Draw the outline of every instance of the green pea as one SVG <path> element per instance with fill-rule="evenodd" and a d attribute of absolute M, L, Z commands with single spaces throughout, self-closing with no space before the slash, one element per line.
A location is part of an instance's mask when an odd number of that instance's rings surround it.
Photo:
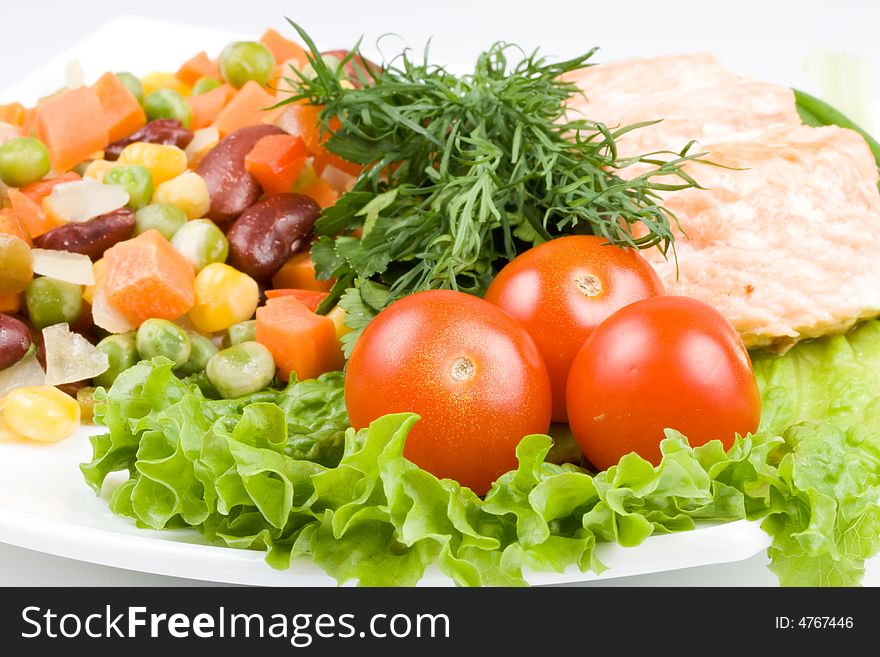
<path fill-rule="evenodd" d="M 0 146 L 0 178 L 7 185 L 14 187 L 19 187 L 42 179 L 50 171 L 50 157 L 46 146 L 38 139 L 26 137 L 24 138 L 14 138 L 7 141 Z"/>
<path fill-rule="evenodd" d="M 48 277 L 40 277 L 33 280 L 27 288 L 25 296 L 28 313 L 32 324 L 40 329 L 56 324 L 63 323 L 74 324 L 79 318 L 82 312 L 82 286 Z"/>
<path fill-rule="evenodd" d="M 117 77 L 135 97 L 139 104 L 143 105 L 144 101 L 144 93 L 143 86 L 139 78 L 128 72 L 119 72 L 115 74 Z"/>
<path fill-rule="evenodd" d="M 139 359 L 134 332 L 112 335 L 104 338 L 96 345 L 97 349 L 107 355 L 110 368 L 93 379 L 95 385 L 109 388 L 120 374 L 137 363 Z"/>
<path fill-rule="evenodd" d="M 194 95 L 201 95 L 218 87 L 221 86 L 222 82 L 214 77 L 205 76 L 198 79 L 193 86 L 192 91 Z"/>
<path fill-rule="evenodd" d="M 149 203 L 153 193 L 153 183 L 150 171 L 144 166 L 132 164 L 133 165 L 122 165 L 114 167 L 105 174 L 103 180 L 104 184 L 113 184 L 122 187 L 129 195 L 128 207 L 133 210 L 137 210 Z"/>
<path fill-rule="evenodd" d="M 265 346 L 256 342 L 248 341 L 223 350 L 214 355 L 207 363 L 206 374 L 211 383 L 225 399 L 237 398 L 260 390 L 268 385 L 275 377 L 275 365 L 271 354 Z"/>
<path fill-rule="evenodd" d="M 178 230 L 187 223 L 187 216 L 180 208 L 170 204 L 152 204 L 141 207 L 135 214 L 135 236 L 150 230 L 156 230 L 166 238 L 170 240 Z"/>
<path fill-rule="evenodd" d="M 176 232 L 171 240 L 172 246 L 194 265 L 195 269 L 199 271 L 209 264 L 219 262 L 225 262 L 228 255 L 229 245 L 226 237 L 220 229 L 212 221 L 205 219 L 197 219 L 190 221 Z"/>
<path fill-rule="evenodd" d="M 223 340 L 224 347 L 230 347 L 248 341 L 255 341 L 256 337 L 256 320 L 247 320 L 232 325 L 228 328 Z"/>
<path fill-rule="evenodd" d="M 175 119 L 179 121 L 186 127 L 190 127 L 192 118 L 191 108 L 182 95 L 173 89 L 159 89 L 148 94 L 144 101 L 144 109 L 149 121 L 157 119 Z"/>
<path fill-rule="evenodd" d="M 246 82 L 253 80 L 262 85 L 266 84 L 272 79 L 275 69 L 275 59 L 269 48 L 259 42 L 236 42 L 227 46 L 221 53 L 219 60 L 220 71 L 223 78 L 235 88 L 241 88 Z"/>
<path fill-rule="evenodd" d="M 136 347 L 141 358 L 150 359 L 159 356 L 163 356 L 173 361 L 177 367 L 183 366 L 189 359 L 192 348 L 190 337 L 184 329 L 170 321 L 162 319 L 152 318 L 147 320 L 138 328 L 136 336 Z"/>
<path fill-rule="evenodd" d="M 210 338 L 195 332 L 189 332 L 192 347 L 190 356 L 186 363 L 176 371 L 182 376 L 186 376 L 204 371 L 210 358 L 217 354 L 219 350 Z"/>

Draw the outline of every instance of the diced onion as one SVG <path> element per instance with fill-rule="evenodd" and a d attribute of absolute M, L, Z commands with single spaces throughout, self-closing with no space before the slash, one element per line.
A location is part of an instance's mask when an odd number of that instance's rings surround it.
<path fill-rule="evenodd" d="M 73 89 L 81 87 L 85 85 L 85 72 L 81 64 L 78 60 L 71 60 L 65 67 L 65 86 L 69 89 Z"/>
<path fill-rule="evenodd" d="M 322 171 L 320 177 L 335 191 L 340 194 L 350 191 L 356 179 L 356 177 L 331 165 L 326 165 Z"/>
<path fill-rule="evenodd" d="M 93 218 L 116 210 L 126 205 L 129 200 L 129 195 L 123 188 L 117 185 L 104 184 L 92 179 L 85 178 L 80 180 L 59 184 L 54 187 L 52 191 L 43 201 L 43 208 L 49 217 L 60 223 L 74 222 L 81 223 Z"/>
<path fill-rule="evenodd" d="M 34 248 L 32 250 L 34 272 L 40 275 L 75 284 L 87 286 L 95 284 L 94 272 L 91 260 L 83 254 L 62 251 Z"/>
<path fill-rule="evenodd" d="M 54 386 L 89 379 L 102 373 L 109 368 L 108 356 L 99 350 L 80 334 L 72 332 L 66 322 L 46 327 L 42 331 L 46 360 L 45 384 Z"/>
<path fill-rule="evenodd" d="M 98 286 L 95 290 L 92 300 L 92 316 L 94 324 L 107 331 L 115 334 L 128 332 L 137 328 L 137 325 L 129 319 L 110 302 L 102 286 Z"/>
<path fill-rule="evenodd" d="M 206 127 L 194 131 L 192 139 L 184 151 L 191 166 L 204 155 L 207 150 L 215 145 L 219 142 L 220 138 L 218 129 L 214 127 Z"/>
<path fill-rule="evenodd" d="M 0 370 L 0 397 L 7 395 L 11 390 L 25 386 L 44 385 L 45 381 L 45 374 L 35 354 L 31 353 L 18 362 L 5 369 Z"/>

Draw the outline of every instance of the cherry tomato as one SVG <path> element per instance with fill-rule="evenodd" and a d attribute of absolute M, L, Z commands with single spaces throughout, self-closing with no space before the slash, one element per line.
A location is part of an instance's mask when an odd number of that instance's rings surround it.
<path fill-rule="evenodd" d="M 522 436 L 548 432 L 552 399 L 546 367 L 531 337 L 514 319 L 496 307 L 476 297 L 458 292 L 445 290 L 417 293 L 393 303 L 373 320 L 358 339 L 346 368 L 345 401 L 352 427 L 362 428 L 385 413 L 414 412 L 421 416 L 407 437 L 404 454 L 408 459 L 438 477 L 453 479 L 483 495 L 498 476 L 516 466 L 515 449 Z"/>
<path fill-rule="evenodd" d="M 524 326 L 536 343 L 550 374 L 553 399 L 553 421 L 567 422 L 565 395 L 567 377 L 574 357 L 592 331 L 613 312 L 635 301 L 663 294 L 663 286 L 650 264 L 634 250 L 608 245 L 604 238 L 593 236 L 569 236 L 551 240 L 525 252 L 505 266 L 491 284 L 484 298 L 508 312 Z"/>
<path fill-rule="evenodd" d="M 668 296 L 648 299 L 631 304 L 615 313 L 596 329 L 577 354 L 570 372 L 567 387 L 567 404 L 571 429 L 583 452 L 594 466 L 603 470 L 617 463 L 624 454 L 635 452 L 656 465 L 661 461 L 660 443 L 666 428 L 678 429 L 694 447 L 718 438 L 729 449 L 736 433 L 743 435 L 756 430 L 760 419 L 761 402 L 748 353 L 733 326 L 711 306 L 691 298 Z"/>

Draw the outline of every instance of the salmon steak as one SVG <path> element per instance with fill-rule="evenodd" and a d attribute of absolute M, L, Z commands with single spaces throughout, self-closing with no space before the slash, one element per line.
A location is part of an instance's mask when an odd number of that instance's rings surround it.
<path fill-rule="evenodd" d="M 847 330 L 860 320 L 880 315 L 880 198 L 877 165 L 865 140 L 856 132 L 834 126 L 815 128 L 801 124 L 791 90 L 738 77 L 719 66 L 710 56 L 696 55 L 617 63 L 584 69 L 575 80 L 585 94 L 572 100 L 570 109 L 611 127 L 655 119 L 663 121 L 624 135 L 620 141 L 622 155 L 681 149 L 692 139 L 716 166 L 694 162 L 686 166 L 703 188 L 663 193 L 663 204 L 677 216 L 674 259 L 652 249 L 644 253 L 660 276 L 669 294 L 692 296 L 715 306 L 739 331 L 747 347 L 770 347 L 782 351 L 799 340 Z"/>

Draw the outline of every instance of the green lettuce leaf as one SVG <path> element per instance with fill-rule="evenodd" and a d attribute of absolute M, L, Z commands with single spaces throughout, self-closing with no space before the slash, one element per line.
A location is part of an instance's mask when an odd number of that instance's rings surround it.
<path fill-rule="evenodd" d="M 774 539 L 769 551 L 772 569 L 783 585 L 822 586 L 851 586 L 860 583 L 866 559 L 876 554 L 880 545 L 880 359 L 880 321 L 870 321 L 846 334 L 800 344 L 782 357 L 761 356 L 753 362 L 764 402 L 762 430 L 782 435 L 786 445 L 777 455 L 775 490 L 763 527 Z"/>
<path fill-rule="evenodd" d="M 656 534 L 690 530 L 701 520 L 761 519 L 772 539 L 771 567 L 784 585 L 850 585 L 859 583 L 866 559 L 876 553 L 880 531 L 880 436 L 880 322 L 868 322 L 849 334 L 798 345 L 782 357 L 755 356 L 755 367 L 765 409 L 758 434 L 737 438 L 727 451 L 717 440 L 693 449 L 681 434 L 668 430 L 658 467 L 631 453 L 605 472 L 593 474 L 573 464 L 550 462 L 547 454 L 571 453 L 570 444 L 561 450 L 548 435 L 525 436 L 517 448 L 518 468 L 501 476 L 483 499 L 451 480 L 440 480 L 402 457 L 406 436 L 418 417 L 411 414 L 389 415 L 358 432 L 347 427 L 340 373 L 231 401 L 206 399 L 195 379 L 178 380 L 165 359 L 143 362 L 124 373 L 103 396 L 96 414 L 109 433 L 93 438 L 94 459 L 81 467 L 87 482 L 98 491 L 109 472 L 127 469 L 131 477 L 110 498 L 113 511 L 151 528 L 190 526 L 231 547 L 265 550 L 270 566 L 288 568 L 293 558 L 306 554 L 338 581 L 381 586 L 417 584 L 432 563 L 459 585 L 525 585 L 524 571 L 603 570 L 594 548 L 604 540 L 631 547 Z"/>

